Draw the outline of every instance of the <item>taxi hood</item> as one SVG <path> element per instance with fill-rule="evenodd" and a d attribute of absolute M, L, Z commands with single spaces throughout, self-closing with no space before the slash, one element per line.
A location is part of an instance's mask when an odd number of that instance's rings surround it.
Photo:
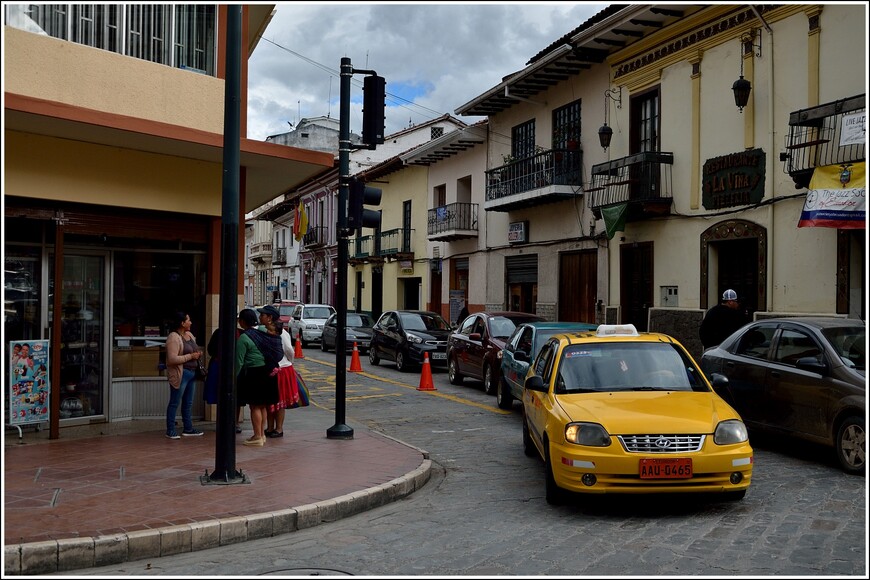
<path fill-rule="evenodd" d="M 709 392 L 667 391 L 622 391 L 612 392 L 569 394 L 557 395 L 559 404 L 572 421 L 585 421 L 599 423 L 612 435 L 651 433 L 713 433 L 719 422 L 730 419 L 739 419 L 737 413 L 715 393 Z"/>

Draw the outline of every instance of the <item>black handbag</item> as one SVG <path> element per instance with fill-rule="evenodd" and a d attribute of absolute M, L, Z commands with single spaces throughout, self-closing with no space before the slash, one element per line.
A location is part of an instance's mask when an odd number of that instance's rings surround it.
<path fill-rule="evenodd" d="M 204 364 L 202 357 L 197 360 L 197 368 L 195 372 L 195 377 L 199 379 L 206 379 L 208 375 L 208 372 Z"/>

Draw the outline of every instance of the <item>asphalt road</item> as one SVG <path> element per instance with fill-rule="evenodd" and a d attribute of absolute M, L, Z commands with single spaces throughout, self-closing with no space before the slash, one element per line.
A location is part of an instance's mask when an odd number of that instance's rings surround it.
<path fill-rule="evenodd" d="M 399 373 L 391 362 L 374 367 L 362 356 L 363 373 L 347 373 L 347 424 L 366 426 L 428 451 L 436 467 L 430 482 L 408 498 L 346 519 L 281 536 L 196 552 L 57 575 L 162 575 L 243 576 L 350 575 L 377 576 L 447 575 L 730 576 L 867 576 L 867 478 L 842 474 L 825 450 L 781 440 L 752 439 L 756 452 L 753 484 L 742 501 L 728 502 L 716 498 L 647 496 L 579 498 L 569 505 L 552 507 L 544 499 L 543 462 L 523 455 L 519 402 L 512 412 L 498 409 L 493 396 L 484 395 L 480 381 L 466 380 L 465 386 L 450 386 L 445 372 L 433 372 L 435 391 L 419 391 L 420 375 Z M 334 356 L 310 347 L 299 364 L 317 403 L 334 408 Z"/>

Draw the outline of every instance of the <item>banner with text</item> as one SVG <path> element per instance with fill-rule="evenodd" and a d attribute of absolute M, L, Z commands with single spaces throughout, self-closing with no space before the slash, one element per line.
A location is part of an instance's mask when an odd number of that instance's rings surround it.
<path fill-rule="evenodd" d="M 866 205 L 865 162 L 851 164 L 832 165 L 816 168 L 812 177 L 804 206 L 797 227 L 825 227 L 841 229 L 866 229 Z"/>

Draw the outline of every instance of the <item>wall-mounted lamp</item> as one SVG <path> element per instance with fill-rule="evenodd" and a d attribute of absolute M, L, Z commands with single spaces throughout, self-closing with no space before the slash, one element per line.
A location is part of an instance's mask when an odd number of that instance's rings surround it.
<path fill-rule="evenodd" d="M 604 92 L 605 102 L 605 113 L 604 124 L 598 129 L 598 134 L 601 146 L 606 150 L 610 146 L 613 130 L 608 126 L 609 110 L 609 104 L 608 99 L 615 101 L 617 108 L 621 108 L 621 87 L 617 87 L 614 89 L 609 89 Z"/>
<path fill-rule="evenodd" d="M 733 83 L 732 88 L 734 95 L 736 105 L 741 113 L 743 108 L 747 106 L 749 97 L 751 90 L 751 84 L 748 80 L 744 79 L 743 72 L 743 63 L 745 55 L 750 54 L 757 48 L 756 56 L 761 58 L 761 37 L 760 32 L 757 36 L 758 44 L 755 43 L 756 35 L 755 31 L 751 31 L 742 35 L 740 39 L 740 78 Z"/>

